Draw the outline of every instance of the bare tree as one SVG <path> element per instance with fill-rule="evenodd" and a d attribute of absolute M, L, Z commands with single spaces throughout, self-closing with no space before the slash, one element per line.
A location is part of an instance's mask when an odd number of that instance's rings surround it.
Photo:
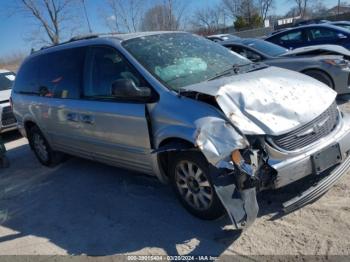
<path fill-rule="evenodd" d="M 198 10 L 194 13 L 193 18 L 191 22 L 195 30 L 198 31 L 202 32 L 205 34 L 211 34 L 216 32 L 219 28 L 224 27 L 225 19 L 224 15 L 225 17 L 224 10 L 219 6 L 216 6 L 212 7 L 206 7 Z"/>
<path fill-rule="evenodd" d="M 108 10 L 104 11 L 105 15 L 104 15 L 107 25 L 111 31 L 116 32 L 134 32 L 138 31 L 140 25 L 141 19 L 144 13 L 144 8 L 147 4 L 145 0 L 107 0 Z M 108 15 L 111 9 L 112 13 Z"/>
<path fill-rule="evenodd" d="M 222 0 L 221 3 L 221 5 L 226 14 L 232 19 L 234 19 L 238 16 L 239 16 L 240 11 L 242 3 L 242 0 Z"/>
<path fill-rule="evenodd" d="M 258 2 L 260 13 L 261 18 L 262 16 L 263 22 L 267 17 L 267 16 L 273 5 L 274 1 L 275 0 L 258 0 Z"/>
<path fill-rule="evenodd" d="M 185 10 L 187 6 L 186 4 L 182 4 L 181 1 L 177 0 L 164 0 L 163 4 L 165 7 L 166 12 L 167 10 L 167 20 L 168 24 L 166 29 L 169 30 L 179 30 L 183 19 L 184 18 Z"/>
<path fill-rule="evenodd" d="M 186 5 L 181 4 L 181 2 L 177 0 L 163 0 L 163 2 L 152 7 L 147 10 L 144 15 L 142 19 L 142 24 L 141 29 L 146 31 L 165 30 L 179 30 L 183 26 L 183 22 L 185 10 Z"/>
<path fill-rule="evenodd" d="M 16 12 L 15 14 L 23 14 L 34 21 L 39 27 L 36 32 L 44 32 L 44 36 L 38 35 L 33 35 L 33 40 L 40 40 L 54 45 L 60 43 L 67 34 L 67 30 L 69 26 L 70 21 L 73 17 L 71 10 L 74 10 L 75 2 L 74 0 L 16 0 L 13 7 L 15 8 Z M 72 31 L 74 29 L 71 27 Z"/>
<path fill-rule="evenodd" d="M 309 6 L 313 1 L 314 3 L 314 0 L 291 0 L 289 1 L 294 2 L 294 5 L 295 3 L 298 11 L 298 15 L 299 15 L 303 18 L 305 17 L 307 10 Z"/>

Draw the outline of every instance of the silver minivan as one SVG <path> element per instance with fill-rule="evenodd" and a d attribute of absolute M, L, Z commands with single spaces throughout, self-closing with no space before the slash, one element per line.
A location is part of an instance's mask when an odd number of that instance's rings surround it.
<path fill-rule="evenodd" d="M 302 74 L 253 62 L 215 43 L 190 33 L 174 32 L 153 32 L 104 36 L 91 36 L 43 49 L 30 55 L 23 63 L 18 73 L 12 94 L 13 108 L 20 129 L 41 163 L 49 167 L 60 162 L 63 154 L 69 154 L 157 176 L 161 182 L 170 182 L 181 203 L 193 214 L 204 219 L 214 219 L 224 214 L 225 210 L 237 228 L 245 228 L 253 223 L 258 213 L 257 192 L 267 189 L 276 189 L 304 179 L 310 186 L 306 191 L 283 204 L 283 211 L 290 212 L 320 198 L 350 167 L 350 117 L 339 110 L 335 101 L 336 93 L 320 82 Z"/>

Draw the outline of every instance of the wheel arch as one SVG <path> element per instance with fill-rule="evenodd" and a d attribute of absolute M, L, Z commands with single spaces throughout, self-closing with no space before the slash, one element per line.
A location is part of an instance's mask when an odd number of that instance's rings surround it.
<path fill-rule="evenodd" d="M 326 75 L 330 80 L 332 85 L 330 88 L 335 89 L 335 84 L 334 80 L 330 74 L 324 70 L 320 68 L 310 67 L 312 68 L 307 68 L 302 70 L 301 72 L 300 70 L 301 73 L 306 74 L 306 72 L 311 71 L 317 71 L 321 73 Z"/>
<path fill-rule="evenodd" d="M 165 138 L 159 143 L 157 151 L 157 161 L 158 165 L 162 178 L 161 180 L 167 181 L 168 179 L 168 172 L 169 162 L 171 155 L 182 150 L 186 150 L 195 149 L 195 144 L 187 139 L 179 137 L 168 137 L 166 138 Z"/>

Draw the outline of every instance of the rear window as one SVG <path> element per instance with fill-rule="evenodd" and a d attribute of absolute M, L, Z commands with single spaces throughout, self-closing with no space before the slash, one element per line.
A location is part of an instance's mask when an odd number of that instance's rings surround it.
<path fill-rule="evenodd" d="M 38 57 L 33 57 L 24 63 L 21 67 L 17 75 L 14 86 L 14 91 L 18 93 L 33 94 L 38 93 L 37 84 L 37 77 L 39 61 L 38 62 Z"/>
<path fill-rule="evenodd" d="M 6 72 L 8 73 L 0 73 L 0 91 L 8 90 L 11 89 L 15 79 L 15 74 L 11 72 Z"/>
<path fill-rule="evenodd" d="M 85 54 L 85 48 L 74 48 L 46 54 L 41 57 L 42 60 L 40 64 L 38 83 L 39 91 L 39 95 L 48 97 L 63 98 L 80 98 L 80 92 L 83 79 L 83 70 Z"/>

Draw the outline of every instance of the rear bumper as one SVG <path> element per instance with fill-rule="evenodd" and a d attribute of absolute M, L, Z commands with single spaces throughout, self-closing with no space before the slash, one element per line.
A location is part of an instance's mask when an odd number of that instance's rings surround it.
<path fill-rule="evenodd" d="M 350 156 L 346 160 L 337 167 L 325 178 L 320 181 L 315 185 L 311 187 L 300 195 L 284 203 L 283 204 L 283 211 L 286 213 L 293 212 L 293 211 L 302 207 L 316 200 L 325 193 L 344 175 L 345 175 L 350 167 Z"/>
<path fill-rule="evenodd" d="M 10 103 L 5 103 L 0 105 L 0 133 L 4 133 L 9 131 L 16 130 L 17 128 L 17 122 L 10 107 Z"/>

